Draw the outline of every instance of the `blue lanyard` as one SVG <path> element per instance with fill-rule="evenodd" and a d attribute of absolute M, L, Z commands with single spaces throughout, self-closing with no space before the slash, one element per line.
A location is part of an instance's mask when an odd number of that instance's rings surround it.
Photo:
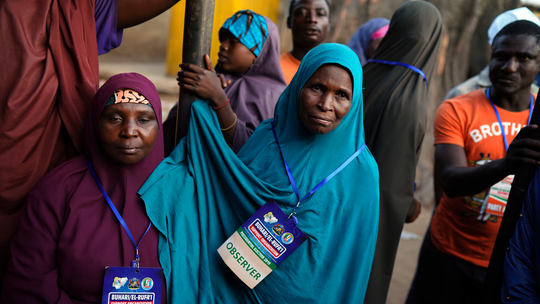
<path fill-rule="evenodd" d="M 334 177 L 348 165 L 365 149 L 366 145 L 365 142 L 360 149 L 359 149 L 341 165 L 331 173 L 311 190 L 308 194 L 301 199 L 295 182 L 290 168 L 286 161 L 280 146 L 274 126 L 274 120 L 273 118 L 271 124 L 274 137 L 277 145 L 282 157 L 286 170 L 289 179 L 292 187 L 294 191 L 298 198 L 298 202 L 289 216 L 289 218 L 293 217 L 293 222 L 297 225 L 297 220 L 294 214 L 296 214 L 296 211 L 301 202 L 313 194 L 325 184 L 329 181 Z"/>
<path fill-rule="evenodd" d="M 426 88 L 428 86 L 428 82 L 425 74 L 419 69 L 411 65 L 405 63 L 399 62 L 382 60 L 378 59 L 369 59 L 368 62 L 372 62 L 377 63 L 391 65 L 400 66 L 411 69 L 412 70 L 419 74 L 421 76 L 422 76 L 426 84 Z"/>
<path fill-rule="evenodd" d="M 500 128 L 504 143 L 506 151 L 508 151 L 508 147 L 509 147 L 505 132 L 503 128 L 502 122 L 498 111 L 496 107 L 492 101 L 491 102 L 490 93 L 491 88 L 492 87 L 488 88 L 486 94 L 493 108 L 499 123 Z M 530 124 L 531 119 L 533 111 L 533 105 L 534 101 L 533 99 L 533 95 L 531 94 L 530 100 L 529 115 L 527 125 Z"/>
<path fill-rule="evenodd" d="M 88 165 L 89 169 L 105 199 L 126 232 L 135 248 L 136 253 L 135 260 L 131 262 L 133 267 L 139 268 L 139 264 L 140 258 L 138 252 L 139 247 L 141 242 L 149 230 L 152 224 L 151 222 L 143 235 L 140 240 L 138 244 L 136 244 L 134 239 L 127 225 L 118 211 L 112 202 L 110 198 L 104 189 L 97 176 L 90 161 L 88 161 Z"/>

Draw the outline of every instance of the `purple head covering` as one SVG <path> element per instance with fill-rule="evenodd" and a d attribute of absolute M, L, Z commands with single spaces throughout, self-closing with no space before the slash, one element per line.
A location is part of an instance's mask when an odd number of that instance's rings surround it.
<path fill-rule="evenodd" d="M 390 20 L 383 18 L 375 18 L 370 20 L 360 27 L 351 38 L 348 44 L 349 47 L 356 53 L 360 60 L 362 66 L 366 64 L 368 59 L 368 49 L 371 39 L 372 34 L 381 28 L 389 24 Z"/>
<path fill-rule="evenodd" d="M 97 123 L 108 99 L 117 89 L 130 88 L 144 95 L 151 103 L 161 127 L 161 102 L 155 87 L 146 77 L 135 73 L 115 75 L 101 87 L 93 99 L 89 113 L 84 135 L 86 155 L 79 156 L 61 165 L 43 177 L 29 195 L 26 208 L 21 218 L 20 228 L 13 241 L 11 249 L 14 258 L 10 264 L 2 296 L 2 301 L 24 303 L 101 303 L 105 266 L 130 266 L 136 252 L 129 238 L 106 202 L 87 166 L 87 160 L 91 161 L 100 181 L 129 228 L 137 243 L 150 223 L 144 204 L 137 192 L 164 156 L 162 129 L 160 129 L 152 151 L 140 162 L 130 165 L 121 165 L 109 159 L 103 152 L 97 137 Z M 152 226 L 139 247 L 141 267 L 160 267 L 158 256 L 158 232 Z M 166 296 L 163 290 L 162 299 Z"/>
<path fill-rule="evenodd" d="M 237 116 L 237 125 L 232 147 L 233 151 L 237 153 L 251 135 L 260 122 L 269 118 L 273 117 L 274 108 L 279 97 L 285 88 L 286 84 L 280 64 L 280 44 L 278 28 L 271 19 L 264 17 L 266 21 L 268 30 L 268 38 L 265 42 L 259 55 L 251 67 L 244 75 L 240 77 L 222 72 L 227 80 L 231 80 L 231 84 L 225 89 L 225 93 L 230 100 L 230 106 Z M 170 112 L 164 126 L 166 141 L 166 151 L 168 155 L 174 148 L 167 145 L 174 143 L 174 137 L 176 125 L 177 107 L 175 106 Z M 219 63 L 216 67 L 216 71 L 220 73 Z"/>

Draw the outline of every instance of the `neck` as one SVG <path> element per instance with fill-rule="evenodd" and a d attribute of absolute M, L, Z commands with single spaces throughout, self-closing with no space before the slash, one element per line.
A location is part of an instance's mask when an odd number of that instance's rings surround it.
<path fill-rule="evenodd" d="M 490 98 L 493 103 L 497 106 L 503 109 L 513 112 L 518 112 L 523 111 L 529 109 L 531 96 L 530 90 L 530 86 L 528 86 L 520 90 L 515 94 L 507 95 L 498 92 L 493 86 L 490 91 Z"/>
<path fill-rule="evenodd" d="M 296 58 L 297 60 L 301 61 L 308 52 L 316 46 L 310 47 L 300 46 L 296 45 L 293 41 L 293 48 L 290 52 L 292 56 Z"/>

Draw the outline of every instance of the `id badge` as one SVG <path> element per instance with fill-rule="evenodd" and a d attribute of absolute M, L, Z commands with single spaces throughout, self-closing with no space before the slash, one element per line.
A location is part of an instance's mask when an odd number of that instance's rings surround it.
<path fill-rule="evenodd" d="M 491 187 L 489 191 L 486 208 L 486 213 L 501 217 L 504 215 L 505 210 L 514 177 L 514 175 L 509 175 Z"/>
<path fill-rule="evenodd" d="M 258 284 L 305 241 L 307 237 L 281 209 L 273 200 L 265 204 L 250 217 L 217 251 L 227 265 L 246 285 L 252 289 Z"/>
<path fill-rule="evenodd" d="M 163 277 L 163 268 L 139 268 L 131 267 L 106 267 L 105 271 L 102 300 L 102 304 L 160 304 L 161 300 Z"/>

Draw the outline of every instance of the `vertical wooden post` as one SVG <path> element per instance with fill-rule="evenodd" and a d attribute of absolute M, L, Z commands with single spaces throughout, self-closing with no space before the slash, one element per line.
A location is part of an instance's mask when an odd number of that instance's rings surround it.
<path fill-rule="evenodd" d="M 212 37 L 213 23 L 215 0 L 186 0 L 186 9 L 184 30 L 182 62 L 194 64 L 205 68 L 204 59 L 204 54 L 210 54 Z M 191 104 L 198 98 L 185 90 L 180 89 L 177 119 L 177 128 L 175 140 L 176 145 L 187 133 L 189 122 Z"/>

